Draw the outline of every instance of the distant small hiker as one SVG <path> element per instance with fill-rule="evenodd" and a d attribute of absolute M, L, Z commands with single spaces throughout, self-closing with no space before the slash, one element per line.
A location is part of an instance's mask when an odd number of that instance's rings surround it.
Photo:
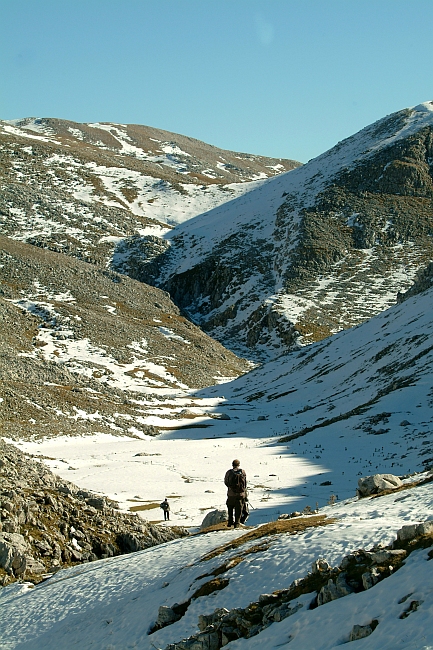
<path fill-rule="evenodd" d="M 236 459 L 232 463 L 232 468 L 227 471 L 225 475 L 224 482 L 228 489 L 227 494 L 227 499 L 226 503 L 228 510 L 228 521 L 227 526 L 230 527 L 234 525 L 235 529 L 239 527 L 242 513 L 247 498 L 246 485 L 246 472 L 240 468 L 240 461 Z"/>
<path fill-rule="evenodd" d="M 165 500 L 160 504 L 160 508 L 163 510 L 164 514 L 164 520 L 168 520 L 167 521 L 171 518 L 169 516 L 170 510 L 170 506 L 166 497 Z"/>

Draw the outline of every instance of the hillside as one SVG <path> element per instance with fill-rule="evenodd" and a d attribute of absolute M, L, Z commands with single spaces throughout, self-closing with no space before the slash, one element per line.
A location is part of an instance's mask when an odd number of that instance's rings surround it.
<path fill-rule="evenodd" d="M 364 129 L 302 167 L 268 180 L 245 195 L 186 222 L 163 236 L 167 243 L 164 248 L 149 239 L 140 243 L 143 260 L 134 255 L 129 264 L 124 256 L 120 265 L 113 259 L 113 267 L 168 290 L 173 299 L 200 326 L 231 349 L 260 358 L 270 358 L 283 348 L 319 340 L 341 330 L 363 322 L 395 303 L 398 293 L 407 291 L 419 270 L 429 263 L 432 255 L 433 203 L 432 137 L 433 103 L 427 103 L 391 115 Z"/>
<path fill-rule="evenodd" d="M 351 641 L 370 650 L 430 650 L 433 642 L 431 615 L 433 603 L 430 585 L 433 569 L 430 534 L 393 546 L 398 532 L 427 515 L 433 517 L 431 483 L 402 493 L 371 499 L 353 499 L 324 511 L 333 521 L 317 526 L 316 517 L 292 519 L 285 528 L 264 526 L 253 531 L 221 531 L 176 541 L 119 558 L 106 559 L 89 565 L 65 570 L 38 586 L 14 584 L 0 591 L 0 618 L 4 631 L 0 648 L 10 650 L 14 648 L 66 650 L 74 646 L 99 650 L 134 647 L 143 650 L 217 650 L 223 646 L 231 649 L 276 648 L 331 650 Z M 377 576 L 377 583 L 359 587 L 359 573 Z M 331 592 L 332 584 L 335 599 L 322 598 Z M 165 624 L 155 630 L 157 620 Z M 410 519 L 408 511 L 418 514 Z"/>
<path fill-rule="evenodd" d="M 133 235 L 150 235 L 159 236 L 176 224 L 241 195 L 267 178 L 298 166 L 297 161 L 269 158 L 222 150 L 194 139 L 145 126 L 101 123 L 85 124 L 50 118 L 29 118 L 21 120 L 0 121 L 0 233 L 33 244 L 105 266 L 111 258 L 116 243 Z"/>
<path fill-rule="evenodd" d="M 242 196 L 177 226 L 164 239 L 165 224 L 133 213 L 130 208 L 106 205 L 88 194 L 67 212 L 65 198 L 76 190 L 70 172 L 78 167 L 67 159 L 64 182 L 54 191 L 51 179 L 61 177 L 38 169 L 51 147 L 71 147 L 139 164 L 146 158 L 126 146 L 133 134 L 129 127 L 110 125 L 112 140 L 92 143 L 90 134 L 108 129 L 90 125 L 70 137 L 54 121 L 3 123 L 4 134 L 18 158 L 8 158 L 0 245 L 1 471 L 0 548 L 0 650 L 69 650 L 73 647 L 107 650 L 202 650 L 272 648 L 331 650 L 352 641 L 372 650 L 432 650 L 433 492 L 433 348 L 431 239 L 431 105 L 426 104 L 385 118 L 299 169 L 254 183 Z M 211 530 L 198 530 L 207 512 L 225 509 L 224 473 L 237 456 L 247 473 L 251 510 L 247 529 L 227 530 L 224 523 Z M 396 487 L 358 496 L 358 478 L 391 473 Z M 266 360 L 260 367 L 231 353 L 190 321 L 184 312 L 234 348 Z M 165 496 L 171 503 L 170 522 L 163 522 L 159 505 Z M 19 163 L 20 156 L 38 147 L 34 167 Z"/>
<path fill-rule="evenodd" d="M 431 317 L 432 293 L 432 288 L 393 307 L 363 324 L 293 353 L 287 353 L 229 383 L 193 392 L 194 399 L 186 410 L 182 393 L 172 394 L 156 404 L 141 405 L 139 422 L 157 427 L 161 435 L 134 440 L 99 434 L 85 439 L 64 435 L 56 439 L 23 443 L 22 449 L 31 453 L 49 456 L 48 464 L 53 471 L 85 488 L 106 494 L 127 511 L 137 494 L 143 502 L 160 504 L 162 491 L 173 496 L 172 519 L 174 523 L 197 526 L 208 509 L 224 508 L 225 496 L 222 478 L 233 457 L 239 457 L 249 476 L 250 499 L 255 507 L 250 516 L 251 524 L 267 522 L 285 512 L 325 506 L 333 494 L 341 500 L 353 496 L 358 476 L 378 473 L 407 474 L 433 469 L 432 421 L 433 325 Z M 141 427 L 131 419 L 128 426 Z"/>
<path fill-rule="evenodd" d="M 99 432 L 133 435 L 155 434 L 156 430 L 144 423 L 143 416 L 147 406 L 158 408 L 162 397 L 182 393 L 184 408 L 191 404 L 190 390 L 234 377 L 250 368 L 250 364 L 226 350 L 186 319 L 163 291 L 74 258 L 0 236 L 0 325 L 2 333 L 0 341 L 1 413 L 2 434 L 13 439 L 60 435 L 71 430 L 77 435 Z"/>
<path fill-rule="evenodd" d="M 196 392 L 196 422 L 212 426 L 205 431 L 190 426 L 140 440 L 65 437 L 19 445 L 29 453 L 50 455 L 43 461 L 78 484 L 105 485 L 104 494 L 117 493 L 126 508 L 131 495 L 146 505 L 160 493 L 163 484 L 171 490 L 173 522 L 197 524 L 207 508 L 224 506 L 222 476 L 232 456 L 239 456 L 248 473 L 252 510 L 250 530 L 222 530 L 193 536 L 119 558 L 109 558 L 61 571 L 38 586 L 15 583 L 0 590 L 0 619 L 4 630 L 0 648 L 63 649 L 77 647 L 180 650 L 259 647 L 330 650 L 356 640 L 372 650 L 428 650 L 433 644 L 431 620 L 433 604 L 430 586 L 432 547 L 432 362 L 433 338 L 431 314 L 433 288 L 403 301 L 366 323 L 294 353 L 287 353 L 223 387 Z M 357 478 L 376 473 L 391 473 L 402 477 L 402 487 L 365 498 L 356 497 Z M 198 412 L 200 402 L 213 399 L 216 412 L 222 408 L 230 419 L 215 419 Z M 164 467 L 173 478 L 155 483 Z"/>

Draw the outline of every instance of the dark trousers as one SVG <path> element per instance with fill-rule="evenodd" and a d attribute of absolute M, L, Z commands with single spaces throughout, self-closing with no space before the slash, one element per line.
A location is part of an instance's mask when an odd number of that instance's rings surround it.
<path fill-rule="evenodd" d="M 245 499 L 244 497 L 236 497 L 228 496 L 226 504 L 228 509 L 228 525 L 239 524 L 242 511 Z"/>
<path fill-rule="evenodd" d="M 164 510 L 164 520 L 169 520 L 169 511 Z"/>

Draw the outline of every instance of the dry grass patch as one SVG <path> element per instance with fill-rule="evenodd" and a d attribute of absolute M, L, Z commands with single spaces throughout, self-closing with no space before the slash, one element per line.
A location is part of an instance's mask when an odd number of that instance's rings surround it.
<path fill-rule="evenodd" d="M 314 516 L 299 517 L 291 519 L 279 520 L 265 524 L 251 530 L 247 533 L 232 541 L 218 547 L 201 558 L 201 561 L 206 561 L 218 556 L 226 552 L 237 548 L 251 541 L 267 536 L 283 533 L 294 534 L 306 530 L 307 528 L 314 527 L 324 526 L 335 522 L 336 520 L 332 518 L 327 518 L 326 515 L 312 515 Z"/>
<path fill-rule="evenodd" d="M 191 597 L 190 601 L 198 598 L 203 596 L 207 596 L 215 592 L 223 589 L 228 586 L 230 580 L 226 579 L 215 578 L 202 585 Z"/>
<path fill-rule="evenodd" d="M 120 188 L 120 190 L 123 195 L 128 202 L 131 203 L 138 197 L 138 192 L 137 188 L 128 186 L 124 186 Z"/>
<path fill-rule="evenodd" d="M 268 550 L 270 546 L 270 542 L 263 542 L 265 543 L 258 544 L 247 549 L 238 555 L 229 559 L 228 561 L 221 565 L 213 569 L 208 573 L 199 576 L 195 579 L 197 580 L 212 576 L 216 577 L 234 568 L 244 560 L 248 555 L 261 552 Z"/>
<path fill-rule="evenodd" d="M 132 512 L 144 511 L 159 508 L 161 504 L 157 503 L 152 502 L 154 503 L 150 503 L 134 506 L 132 506 L 128 509 Z"/>
<path fill-rule="evenodd" d="M 218 531 L 227 530 L 227 522 L 220 522 L 222 523 L 215 524 L 204 529 L 202 529 L 198 532 L 194 534 L 198 534 L 196 535 L 212 532 Z"/>

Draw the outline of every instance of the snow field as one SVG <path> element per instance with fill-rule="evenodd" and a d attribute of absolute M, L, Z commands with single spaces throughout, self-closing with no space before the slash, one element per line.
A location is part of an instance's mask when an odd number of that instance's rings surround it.
<path fill-rule="evenodd" d="M 198 615 L 210 613 L 219 607 L 244 607 L 264 593 L 288 587 L 294 579 L 304 576 L 318 557 L 325 557 L 332 566 L 338 564 L 344 555 L 360 547 L 367 548 L 378 542 L 389 545 L 403 523 L 418 521 L 411 516 L 414 512 L 433 518 L 432 489 L 431 484 L 375 499 L 352 500 L 322 510 L 337 521 L 324 527 L 311 528 L 295 535 L 281 534 L 262 539 L 271 545 L 267 550 L 245 556 L 242 562 L 225 574 L 231 581 L 225 589 L 193 601 L 181 620 L 148 636 L 147 631 L 155 622 L 159 606 L 183 602 L 208 578 L 199 578 L 256 543 L 256 540 L 203 562 L 199 559 L 213 548 L 241 535 L 243 531 L 225 531 L 178 540 L 137 553 L 83 565 L 62 571 L 32 590 L 16 583 L 0 591 L 0 621 L 4 630 L 0 646 L 2 650 L 15 648 L 59 650 L 77 647 L 105 650 L 164 648 L 167 643 L 177 641 L 196 632 Z M 296 614 L 281 623 L 275 623 L 256 637 L 231 643 L 232 648 L 285 647 L 290 639 L 290 648 L 322 650 L 335 648 L 346 641 L 353 625 L 365 625 L 375 618 L 380 622 L 372 636 L 362 642 L 362 646 L 370 649 L 391 648 L 427 649 L 433 642 L 433 630 L 430 625 L 433 605 L 433 590 L 431 586 L 433 563 L 427 561 L 427 551 L 418 551 L 411 556 L 403 568 L 368 591 L 348 596 L 311 611 L 307 608 L 314 594 L 296 599 L 304 605 Z M 412 599 L 423 601 L 418 610 L 403 620 L 398 618 L 408 607 Z"/>
<path fill-rule="evenodd" d="M 257 523 L 276 518 L 283 512 L 296 510 L 298 494 L 305 480 L 326 469 L 305 459 L 286 455 L 286 446 L 267 446 L 267 440 L 232 437 L 187 438 L 167 433 L 154 438 L 137 439 L 102 435 L 80 438 L 64 436 L 41 443 L 19 443 L 20 449 L 32 454 L 42 453 L 56 459 L 45 461 L 53 472 L 78 485 L 106 495 L 118 502 L 122 510 L 159 503 L 168 496 L 171 507 L 170 524 L 198 527 L 206 514 L 211 509 L 225 509 L 226 493 L 223 478 L 233 459 L 239 457 L 247 472 L 249 497 L 255 509 L 251 514 L 251 521 Z M 148 521 L 162 521 L 163 512 L 157 507 L 138 512 Z M 295 491 L 293 495 L 285 492 L 291 488 Z"/>

